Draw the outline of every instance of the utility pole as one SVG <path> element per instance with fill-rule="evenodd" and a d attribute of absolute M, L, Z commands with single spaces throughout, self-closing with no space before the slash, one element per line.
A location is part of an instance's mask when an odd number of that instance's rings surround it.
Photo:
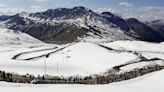
<path fill-rule="evenodd" d="M 58 61 L 57 62 L 57 70 L 56 68 L 58 74 L 59 68 L 58 70 L 59 66 Z"/>
<path fill-rule="evenodd" d="M 47 67 L 46 62 L 47 64 L 46 60 L 49 56 L 49 54 L 47 55 L 46 56 L 44 63 L 44 67 L 45 65 L 44 69 L 45 75 L 47 75 L 46 71 L 47 73 Z"/>
<path fill-rule="evenodd" d="M 46 64 L 46 60 L 44 61 L 45 67 L 45 76 L 46 74 L 46 67 L 47 69 Z"/>

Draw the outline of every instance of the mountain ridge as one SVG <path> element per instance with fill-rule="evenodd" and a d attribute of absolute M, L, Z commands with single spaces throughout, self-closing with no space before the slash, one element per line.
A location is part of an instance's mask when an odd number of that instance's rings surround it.
<path fill-rule="evenodd" d="M 34 13 L 29 13 L 17 14 L 13 16 L 7 16 L 9 17 L 2 16 L 1 15 L 0 20 L 4 22 L 3 25 L 5 25 L 7 28 L 12 29 L 18 31 L 24 32 L 36 38 L 45 42 L 51 43 L 62 44 L 68 43 L 79 40 L 79 38 L 84 40 L 88 40 L 97 39 L 100 41 L 104 40 L 108 41 L 123 40 L 140 40 L 156 42 L 160 42 L 164 40 L 164 36 L 161 36 L 161 34 L 153 30 L 149 32 L 147 32 L 143 27 L 144 34 L 143 35 L 138 33 L 138 30 L 132 30 L 132 26 L 134 26 L 135 25 L 130 25 L 127 20 L 124 19 L 109 12 L 104 12 L 101 14 L 99 14 L 87 8 L 80 6 L 79 7 L 69 8 L 48 9 L 47 11 Z M 144 37 L 148 37 L 151 36 L 151 39 L 147 38 Z M 144 24 L 140 23 L 142 26 L 146 24 Z M 158 35 L 159 39 L 156 38 Z M 157 35 L 152 35 L 152 34 L 156 34 Z"/>

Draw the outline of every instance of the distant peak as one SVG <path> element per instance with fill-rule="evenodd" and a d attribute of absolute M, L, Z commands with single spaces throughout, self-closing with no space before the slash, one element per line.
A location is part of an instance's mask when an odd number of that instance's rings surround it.
<path fill-rule="evenodd" d="M 86 10 L 86 8 L 82 6 L 77 6 L 71 9 L 83 10 Z"/>
<path fill-rule="evenodd" d="M 20 12 L 22 13 L 17 13 L 17 15 L 24 17 L 29 15 L 29 13 L 27 12 Z"/>
<path fill-rule="evenodd" d="M 69 10 L 90 10 L 82 6 L 75 6 L 77 7 L 69 8 L 63 8 L 51 9 L 46 10 L 45 12 L 51 12 L 56 11 Z"/>
<path fill-rule="evenodd" d="M 164 22 L 160 19 L 156 20 L 154 20 L 149 23 L 160 23 Z"/>
<path fill-rule="evenodd" d="M 127 21 L 134 22 L 138 22 L 140 21 L 135 18 L 130 18 L 128 19 L 127 20 Z"/>
<path fill-rule="evenodd" d="M 100 14 L 107 15 L 113 16 L 115 15 L 110 12 L 103 12 Z"/>

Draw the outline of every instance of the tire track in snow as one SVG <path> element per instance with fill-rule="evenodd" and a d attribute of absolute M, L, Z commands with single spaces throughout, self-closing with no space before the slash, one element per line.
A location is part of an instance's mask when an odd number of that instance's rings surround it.
<path fill-rule="evenodd" d="M 13 56 L 12 59 L 17 60 L 31 60 L 44 57 L 47 57 L 54 53 L 55 53 L 64 49 L 69 46 L 66 46 L 58 49 L 56 48 L 58 47 L 55 48 L 46 49 L 42 50 L 38 50 L 29 52 L 23 52 Z M 34 52 L 42 51 L 49 50 L 54 50 L 52 49 L 56 49 L 58 50 L 52 51 L 51 52 L 41 55 L 32 57 L 24 59 L 18 59 L 18 57 L 24 54 L 26 54 Z"/>
<path fill-rule="evenodd" d="M 123 64 L 113 67 L 113 69 L 120 70 L 120 67 L 123 67 L 131 64 L 143 62 L 147 62 L 160 60 L 164 62 L 164 59 L 157 58 L 153 58 L 149 59 L 145 57 L 140 53 L 141 51 L 136 52 L 138 51 L 124 50 L 117 50 L 103 45 L 99 44 L 96 45 L 100 45 L 99 46 L 110 51 L 113 51 L 119 53 L 126 52 L 134 54 L 134 55 L 138 56 L 138 60 L 132 60 L 124 64 Z M 154 52 L 156 53 L 157 53 L 159 52 Z M 153 52 L 149 52 L 152 53 L 153 53 Z M 161 52 L 160 54 L 162 54 Z"/>
<path fill-rule="evenodd" d="M 16 59 L 15 60 L 19 57 L 24 54 L 30 54 L 31 53 L 44 51 L 57 49 L 57 47 L 53 47 L 53 48 L 42 49 L 38 50 L 30 51 L 20 53 L 13 56 L 12 59 Z"/>

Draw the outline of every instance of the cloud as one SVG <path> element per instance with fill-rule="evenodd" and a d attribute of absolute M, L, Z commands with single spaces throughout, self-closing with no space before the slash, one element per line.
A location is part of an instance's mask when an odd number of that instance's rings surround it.
<path fill-rule="evenodd" d="M 99 8 L 94 11 L 100 13 L 101 13 L 105 11 L 107 11 L 118 15 L 123 17 L 124 18 L 136 18 L 142 21 L 149 21 L 161 19 L 164 20 L 164 7 L 160 7 L 146 6 L 148 7 L 134 8 L 129 9 L 125 8 L 118 9 L 110 8 Z"/>
<path fill-rule="evenodd" d="M 0 7 L 0 15 L 12 15 L 23 12 L 27 12 L 32 13 L 45 11 L 46 10 L 44 7 L 44 9 L 40 6 L 31 6 L 27 9 L 13 8 Z"/>
<path fill-rule="evenodd" d="M 126 10 L 126 13 L 123 9 L 121 13 L 122 14 L 124 18 L 136 18 L 142 21 L 150 21 L 160 19 L 164 20 L 164 7 L 158 7 L 150 6 L 146 6 L 148 7 L 135 8 Z"/>
<path fill-rule="evenodd" d="M 11 15 L 25 11 L 25 10 L 17 8 L 0 8 L 0 15 Z"/>
<path fill-rule="evenodd" d="M 0 7 L 5 7 L 7 5 L 3 4 L 0 4 Z"/>
<path fill-rule="evenodd" d="M 36 9 L 41 9 L 41 6 L 32 6 L 29 8 Z"/>
<path fill-rule="evenodd" d="M 10 1 L 19 2 L 22 1 L 20 2 L 24 1 L 22 2 L 26 1 L 37 2 L 45 2 L 49 0 L 0 0 L 1 1 Z"/>
<path fill-rule="evenodd" d="M 140 16 L 139 17 L 139 18 L 149 20 L 162 19 L 164 19 L 164 7 L 157 7 L 149 6 L 147 7 L 143 7 L 138 9 L 138 14 L 142 15 Z"/>
<path fill-rule="evenodd" d="M 33 13 L 37 12 L 41 12 L 47 10 L 45 7 L 44 9 L 40 6 L 31 6 L 29 10 L 27 11 L 32 13 L 33 11 Z"/>
<path fill-rule="evenodd" d="M 40 6 L 31 6 L 29 12 L 35 12 L 43 10 L 42 9 L 42 7 Z"/>
<path fill-rule="evenodd" d="M 116 11 L 116 9 L 110 8 L 99 8 L 95 10 L 94 11 L 98 13 L 106 12 L 110 12 L 115 13 Z"/>
<path fill-rule="evenodd" d="M 132 8 L 133 6 L 133 4 L 128 2 L 120 2 L 119 5 L 122 6 L 126 7 L 127 8 Z"/>
<path fill-rule="evenodd" d="M 44 2 L 49 0 L 32 0 L 30 1 L 39 2 Z"/>
<path fill-rule="evenodd" d="M 113 8 L 99 8 L 95 10 L 94 11 L 100 14 L 103 12 L 110 12 L 118 16 L 122 16 L 123 15 L 119 12 L 118 11 L 120 10 Z"/>

